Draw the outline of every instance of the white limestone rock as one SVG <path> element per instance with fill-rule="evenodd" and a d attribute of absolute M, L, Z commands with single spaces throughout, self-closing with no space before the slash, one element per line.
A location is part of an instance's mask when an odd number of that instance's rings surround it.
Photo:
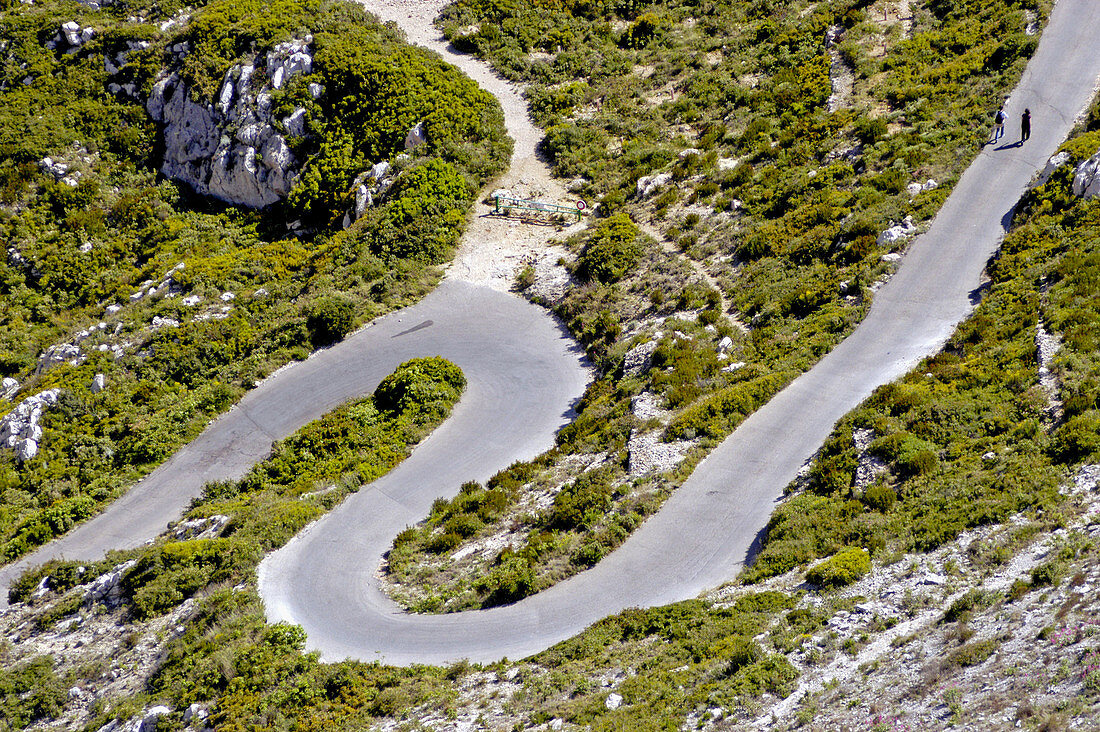
<path fill-rule="evenodd" d="M 307 35 L 305 39 L 298 39 L 279 44 L 267 55 L 267 78 L 271 80 L 273 88 L 280 89 L 293 77 L 302 74 L 309 75 L 312 71 L 312 54 L 308 46 L 312 43 L 312 36 Z"/>
<path fill-rule="evenodd" d="M 59 180 L 68 174 L 70 168 L 67 164 L 55 161 L 49 157 L 45 157 L 39 161 L 39 167 L 43 172 L 47 172 L 57 180 Z"/>
<path fill-rule="evenodd" d="M 227 72 L 213 104 L 198 103 L 178 74 L 173 73 L 157 81 L 145 106 L 152 118 L 164 125 L 165 150 L 161 170 L 166 176 L 189 185 L 197 192 L 231 203 L 256 208 L 263 208 L 282 200 L 292 188 L 300 164 L 275 126 L 269 90 L 282 84 L 290 76 L 311 71 L 312 59 L 305 41 L 293 41 L 280 45 L 268 55 L 266 66 L 270 86 L 253 87 L 254 64 L 237 64 Z M 298 110 L 282 122 L 295 137 L 305 135 L 305 110 Z M 277 71 L 281 80 L 277 85 L 273 76 Z"/>
<path fill-rule="evenodd" d="M 0 418 L 0 448 L 13 449 L 17 459 L 22 462 L 35 458 L 43 434 L 39 422 L 44 411 L 56 403 L 60 390 L 55 388 L 41 392 L 25 399 L 7 414 Z"/>
<path fill-rule="evenodd" d="M 646 198 L 654 194 L 655 192 L 669 184 L 672 180 L 672 173 L 660 173 L 652 175 L 640 177 L 636 183 L 636 193 L 639 198 Z"/>
<path fill-rule="evenodd" d="M 283 124 L 289 135 L 296 137 L 301 137 L 305 135 L 307 130 L 306 125 L 306 110 L 303 108 L 297 108 L 292 114 L 283 119 Z"/>
<path fill-rule="evenodd" d="M 81 349 L 78 345 L 67 343 L 52 346 L 46 349 L 40 357 L 35 369 L 35 374 L 42 374 L 63 363 L 67 363 L 76 366 L 83 362 L 84 357 Z"/>
<path fill-rule="evenodd" d="M 116 607 L 122 601 L 122 590 L 120 584 L 122 578 L 128 570 L 136 564 L 136 560 L 130 560 L 115 566 L 110 572 L 99 577 L 88 585 L 84 592 L 83 601 L 87 606 L 101 601 L 109 607 Z"/>
<path fill-rule="evenodd" d="M 94 394 L 101 392 L 105 388 L 106 384 L 105 375 L 101 373 L 97 373 L 89 386 L 89 390 Z"/>
<path fill-rule="evenodd" d="M 389 162 L 385 161 L 382 161 L 371 167 L 369 177 L 377 181 L 380 181 L 384 179 L 391 167 Z"/>
<path fill-rule="evenodd" d="M 921 193 L 930 191 L 938 188 L 938 182 L 933 179 L 929 179 L 924 183 L 915 182 L 911 183 L 907 186 L 907 190 L 911 198 L 915 197 Z"/>
<path fill-rule="evenodd" d="M 9 400 L 18 390 L 20 386 L 19 382 L 15 378 L 9 377 L 5 377 L 0 384 L 0 399 Z"/>
<path fill-rule="evenodd" d="M 229 521 L 229 516 L 223 515 L 214 515 L 207 518 L 186 520 L 180 522 L 172 528 L 173 535 L 176 540 L 184 540 L 213 538 L 219 536 Z"/>
<path fill-rule="evenodd" d="M 1064 151 L 1054 155 L 1050 158 L 1041 172 L 1035 184 L 1037 186 L 1045 185 L 1057 170 L 1069 163 L 1072 157 L 1069 152 Z"/>
<path fill-rule="evenodd" d="M 1100 196 L 1100 150 L 1095 155 L 1079 164 L 1075 172 L 1072 188 L 1074 195 L 1085 199 L 1089 199 Z"/>
<path fill-rule="evenodd" d="M 624 376 L 635 376 L 641 374 L 649 367 L 652 354 L 656 349 L 658 344 L 658 340 L 653 340 L 638 345 L 631 349 L 625 354 L 623 365 Z"/>
<path fill-rule="evenodd" d="M 21 463 L 32 459 L 37 455 L 38 449 L 38 442 L 30 438 L 26 438 L 17 442 L 14 447 L 15 456 Z"/>
<path fill-rule="evenodd" d="M 70 47 L 78 47 L 84 43 L 84 31 L 79 24 L 74 21 L 69 21 L 61 24 L 59 33 L 64 42 Z"/>
<path fill-rule="evenodd" d="M 416 124 L 408 133 L 404 143 L 404 147 L 406 151 L 411 150 L 416 147 L 427 142 L 427 134 L 422 121 Z"/>
<path fill-rule="evenodd" d="M 605 707 L 609 710 L 613 710 L 618 709 L 622 704 L 623 698 L 620 694 L 612 693 L 608 695 L 605 701 Z"/>
<path fill-rule="evenodd" d="M 877 239 L 878 246 L 887 246 L 908 238 L 915 234 L 917 229 L 911 218 L 907 216 L 901 223 L 890 227 L 881 233 Z"/>

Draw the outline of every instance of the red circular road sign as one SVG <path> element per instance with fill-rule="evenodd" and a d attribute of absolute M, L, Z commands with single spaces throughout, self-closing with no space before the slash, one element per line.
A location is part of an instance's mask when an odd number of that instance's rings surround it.
<path fill-rule="evenodd" d="M 576 203 L 576 208 L 581 211 L 585 210 L 587 205 L 586 205 L 585 201 L 579 199 Z"/>

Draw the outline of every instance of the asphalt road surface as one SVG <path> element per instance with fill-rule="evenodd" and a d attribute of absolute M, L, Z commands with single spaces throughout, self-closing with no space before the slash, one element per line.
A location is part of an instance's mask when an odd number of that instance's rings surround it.
<path fill-rule="evenodd" d="M 469 386 L 448 420 L 415 450 L 414 464 L 424 464 L 426 457 L 440 462 L 439 469 L 430 468 L 420 477 L 441 495 L 457 493 L 462 480 L 484 479 L 518 459 L 529 459 L 552 446 L 555 432 L 572 418 L 571 410 L 591 376 L 582 350 L 544 310 L 511 295 L 459 282 L 445 282 L 417 305 L 382 318 L 339 343 L 271 376 L 189 444 L 99 515 L 18 562 L 0 569 L 0 587 L 5 587 L 26 568 L 54 558 L 97 560 L 108 550 L 136 547 L 164 531 L 168 523 L 178 519 L 207 481 L 238 478 L 269 453 L 271 444 L 349 400 L 369 393 L 402 362 L 417 356 L 443 355 L 463 368 Z M 410 523 L 425 515 L 433 497 L 396 494 L 364 509 L 375 515 L 389 512 L 391 501 L 413 511 Z M 432 475 L 462 477 L 440 484 Z"/>
<path fill-rule="evenodd" d="M 939 348 L 976 304 L 983 271 L 1002 239 L 1010 214 L 1032 177 L 1054 153 L 1092 97 L 1100 72 L 1100 1 L 1059 0 L 1033 60 L 1006 106 L 1008 135 L 995 147 L 986 147 L 962 177 L 928 232 L 914 241 L 895 275 L 878 293 L 865 321 L 825 358 L 748 419 L 708 457 L 656 515 L 596 567 L 509 607 L 441 616 L 406 615 L 382 593 L 375 576 L 381 556 L 399 530 L 425 517 L 430 499 L 427 483 L 452 484 L 475 476 L 452 470 L 452 461 L 466 453 L 444 453 L 427 444 L 394 471 L 352 497 L 264 561 L 260 569 L 260 588 L 269 619 L 301 623 L 308 635 L 308 646 L 332 662 L 346 657 L 402 664 L 451 662 L 463 658 L 483 662 L 527 656 L 571 636 L 602 617 L 632 606 L 655 606 L 691 597 L 734 578 L 788 483 L 829 434 L 836 421 L 881 385 L 901 376 Z M 1033 135 L 1017 147 L 1019 115 L 1026 106 L 1032 110 Z M 990 100 L 990 116 L 1001 100 Z"/>
<path fill-rule="evenodd" d="M 570 636 L 604 616 L 632 606 L 653 606 L 691 597 L 734 578 L 786 486 L 840 418 L 879 385 L 897 378 L 940 347 L 974 305 L 984 266 L 1000 242 L 1009 213 L 1033 175 L 1054 152 L 1092 96 L 1100 71 L 1094 40 L 1100 36 L 1100 1 L 1059 0 L 1034 59 L 1008 104 L 1010 142 L 1023 107 L 1032 109 L 1033 135 L 1023 146 L 986 148 L 961 179 L 928 233 L 915 240 L 894 277 L 878 294 L 867 318 L 848 339 L 741 425 L 625 544 L 594 568 L 510 607 L 444 616 L 406 615 L 381 593 L 374 573 L 397 531 L 424 518 L 434 497 L 454 494 L 463 480 L 482 480 L 512 462 L 547 449 L 589 376 L 577 347 L 544 312 L 511 296 L 449 281 L 416 306 L 387 317 L 336 346 L 274 376 L 101 515 L 21 561 L 0 570 L 0 587 L 27 566 L 55 557 L 95 560 L 107 549 L 133 547 L 154 536 L 181 513 L 207 480 L 238 477 L 267 453 L 271 443 L 349 399 L 367 393 L 402 361 L 414 356 L 441 354 L 462 366 L 470 386 L 450 419 L 395 470 L 358 492 L 266 560 L 260 567 L 260 589 L 270 619 L 301 623 L 326 661 L 353 658 L 407 664 L 525 657 Z"/>

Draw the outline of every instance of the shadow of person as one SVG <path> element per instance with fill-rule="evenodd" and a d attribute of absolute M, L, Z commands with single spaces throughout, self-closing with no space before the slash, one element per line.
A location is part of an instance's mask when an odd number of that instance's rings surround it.
<path fill-rule="evenodd" d="M 1023 140 L 1019 140 L 1012 143 L 1007 143 L 999 147 L 995 148 L 996 151 L 1008 149 L 1013 148 L 1018 148 L 1023 146 Z"/>

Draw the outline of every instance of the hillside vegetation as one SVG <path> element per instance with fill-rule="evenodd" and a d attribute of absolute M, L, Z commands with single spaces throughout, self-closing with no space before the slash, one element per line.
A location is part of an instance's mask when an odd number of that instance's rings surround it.
<path fill-rule="evenodd" d="M 97 10 L 67 2 L 4 3 L 0 18 L 0 230 L 7 251 L 0 261 L 0 376 L 18 380 L 19 390 L 0 403 L 0 417 L 27 396 L 60 388 L 57 405 L 43 411 L 38 456 L 23 461 L 0 449 L 0 562 L 16 558 L 86 518 L 163 460 L 274 369 L 341 338 L 362 322 L 412 301 L 433 285 L 464 227 L 466 212 L 479 188 L 504 165 L 511 150 L 498 103 L 459 72 L 425 51 L 405 46 L 397 31 L 378 25 L 353 3 L 284 0 L 274 3 L 217 1 L 184 9 L 173 4 L 116 3 Z M 199 98 L 214 94 L 233 63 L 259 60 L 278 43 L 312 35 L 313 70 L 271 93 L 274 109 L 304 109 L 307 133 L 292 140 L 303 167 L 287 200 L 257 212 L 204 199 L 158 175 L 163 137 L 142 106 L 160 72 L 177 67 Z M 391 162 L 390 188 L 351 228 L 341 229 L 340 216 L 352 203 L 355 176 L 379 161 Z M 76 48 L 52 40 L 69 20 L 96 32 Z M 405 154 L 405 135 L 422 121 L 429 141 Z M 309 85 L 319 84 L 323 92 L 314 100 Z M 107 388 L 92 387 L 98 373 Z"/>
<path fill-rule="evenodd" d="M 439 24 L 454 44 L 482 55 L 507 77 L 527 82 L 533 117 L 548 131 L 543 149 L 574 192 L 598 199 L 594 224 L 571 240 L 575 285 L 550 305 L 601 369 L 578 408 L 579 418 L 559 433 L 557 450 L 438 505 L 424 523 L 398 536 L 389 562 L 394 597 L 417 612 L 451 611 L 515 601 L 592 565 L 617 546 L 685 479 L 699 459 L 763 403 L 845 337 L 860 320 L 908 241 L 940 207 L 960 173 L 989 137 L 992 112 L 1019 75 L 1037 40 L 1026 31 L 1047 6 L 1018 0 L 974 0 L 964 3 L 910 2 L 905 17 L 874 2 L 843 0 L 830 2 L 496 3 L 461 0 L 445 9 Z M 520 288 L 535 292 L 533 272 L 520 277 Z M 684 261 L 704 270 L 702 279 Z"/>

